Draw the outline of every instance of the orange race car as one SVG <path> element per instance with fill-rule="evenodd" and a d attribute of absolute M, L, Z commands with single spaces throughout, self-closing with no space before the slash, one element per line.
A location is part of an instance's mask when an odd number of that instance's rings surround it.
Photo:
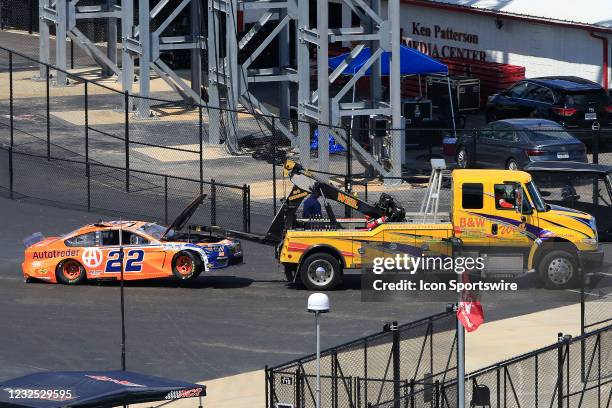
<path fill-rule="evenodd" d="M 209 234 L 187 233 L 180 232 L 206 196 L 202 194 L 188 206 L 168 228 L 153 223 L 140 221 L 117 221 L 103 222 L 87 225 L 63 236 L 46 238 L 40 233 L 33 234 L 24 241 L 26 247 L 22 270 L 26 282 L 35 279 L 57 283 L 76 284 L 88 279 L 120 279 L 122 270 L 121 251 L 123 251 L 123 272 L 124 280 L 136 280 L 169 277 L 174 276 L 182 280 L 196 279 L 201 272 L 207 272 L 212 268 L 227 266 L 231 261 L 242 260 L 242 251 L 239 241 L 223 239 Z"/>

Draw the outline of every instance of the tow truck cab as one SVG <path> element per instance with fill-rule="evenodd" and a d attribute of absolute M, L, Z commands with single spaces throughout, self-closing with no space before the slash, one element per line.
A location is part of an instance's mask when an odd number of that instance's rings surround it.
<path fill-rule="evenodd" d="M 435 222 L 424 222 L 426 217 L 419 213 L 407 213 L 405 221 L 383 223 L 372 228 L 355 220 L 338 220 L 338 229 L 288 229 L 278 251 L 279 261 L 284 265 L 287 279 L 295 281 L 299 278 L 307 288 L 314 290 L 332 289 L 339 282 L 343 269 L 360 268 L 364 262 L 362 258 L 369 244 L 392 244 L 395 249 L 413 256 L 458 256 L 483 257 L 485 266 L 481 273 L 485 277 L 518 277 L 530 272 L 536 272 L 548 288 L 565 288 L 576 284 L 581 270 L 587 265 L 596 266 L 602 262 L 603 254 L 598 248 L 597 230 L 594 217 L 582 212 L 546 204 L 528 173 L 520 171 L 459 169 L 452 172 L 450 214 L 437 214 Z"/>

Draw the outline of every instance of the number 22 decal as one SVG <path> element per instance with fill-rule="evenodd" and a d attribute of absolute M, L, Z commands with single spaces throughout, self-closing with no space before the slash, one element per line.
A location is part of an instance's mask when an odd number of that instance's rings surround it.
<path fill-rule="evenodd" d="M 124 272 L 141 272 L 142 268 L 142 263 L 144 259 L 144 250 L 135 249 L 127 252 L 125 268 Z M 106 263 L 105 272 L 110 273 L 121 273 L 121 263 L 120 259 L 121 251 L 117 250 L 109 251 L 108 258 Z"/>

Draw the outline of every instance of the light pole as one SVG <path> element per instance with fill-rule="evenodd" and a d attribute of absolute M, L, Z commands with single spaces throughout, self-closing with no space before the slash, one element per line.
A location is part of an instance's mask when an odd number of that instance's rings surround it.
<path fill-rule="evenodd" d="M 329 312 L 330 306 L 329 297 L 322 293 L 314 293 L 309 296 L 307 307 L 308 312 L 315 314 L 316 336 L 316 408 L 321 408 L 321 397 L 320 374 L 320 331 L 319 316 L 320 314 Z"/>

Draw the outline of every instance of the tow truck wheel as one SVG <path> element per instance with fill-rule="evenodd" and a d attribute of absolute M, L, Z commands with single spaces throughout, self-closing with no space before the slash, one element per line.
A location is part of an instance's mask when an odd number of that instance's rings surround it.
<path fill-rule="evenodd" d="M 82 264 L 77 261 L 73 259 L 65 259 L 58 264 L 56 270 L 56 277 L 59 282 L 66 285 L 74 285 L 80 283 L 85 279 L 86 275 L 85 269 Z"/>
<path fill-rule="evenodd" d="M 575 286 L 578 279 L 578 268 L 575 256 L 569 252 L 562 250 L 554 250 L 544 256 L 539 263 L 538 273 L 546 288 L 551 289 L 567 289 Z"/>
<path fill-rule="evenodd" d="M 305 259 L 300 268 L 300 274 L 301 280 L 305 287 L 310 290 L 331 290 L 337 285 L 340 279 L 341 271 L 339 260 L 330 254 L 323 252 L 318 252 L 310 255 Z"/>
<path fill-rule="evenodd" d="M 202 269 L 202 262 L 200 258 L 192 252 L 186 251 L 180 251 L 175 257 L 173 261 L 173 273 L 178 279 L 183 280 L 189 280 L 194 279 L 198 277 Z"/>

